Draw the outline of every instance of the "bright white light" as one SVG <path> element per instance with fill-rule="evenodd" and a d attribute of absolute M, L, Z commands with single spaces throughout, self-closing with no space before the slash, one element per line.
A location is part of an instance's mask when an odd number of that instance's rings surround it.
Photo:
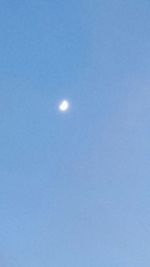
<path fill-rule="evenodd" d="M 69 108 L 69 102 L 67 100 L 63 100 L 59 105 L 59 110 L 62 112 L 64 112 L 68 110 Z"/>

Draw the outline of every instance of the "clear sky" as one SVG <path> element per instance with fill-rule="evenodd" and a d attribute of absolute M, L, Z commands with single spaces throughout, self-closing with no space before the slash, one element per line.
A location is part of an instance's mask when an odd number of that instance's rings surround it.
<path fill-rule="evenodd" d="M 102 0 L 66 0 L 62 1 L 46 0 L 0 0 L 0 142 L 0 265 L 6 267 L 111 267 L 149 267 L 150 259 L 150 132 L 150 2 L 146 0 L 116 0 L 112 1 Z M 65 113 L 59 112 L 58 105 L 62 99 L 68 99 L 71 104 L 70 109 Z"/>

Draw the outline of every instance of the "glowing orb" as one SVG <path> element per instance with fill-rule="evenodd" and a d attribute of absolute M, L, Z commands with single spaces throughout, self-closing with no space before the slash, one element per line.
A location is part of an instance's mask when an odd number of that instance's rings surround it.
<path fill-rule="evenodd" d="M 68 110 L 69 108 L 69 102 L 67 100 L 63 100 L 59 105 L 59 110 L 62 112 L 64 112 Z"/>

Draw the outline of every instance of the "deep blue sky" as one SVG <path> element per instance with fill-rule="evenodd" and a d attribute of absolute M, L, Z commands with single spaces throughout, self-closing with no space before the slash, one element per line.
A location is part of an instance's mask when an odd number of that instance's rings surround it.
<path fill-rule="evenodd" d="M 0 0 L 0 155 L 0 265 L 6 267 L 58 267 L 62 266 L 69 267 L 149 267 L 150 261 L 149 245 L 150 239 L 150 98 L 150 4 L 148 0 L 116 0 L 112 1 L 100 0 L 70 0 L 59 1 L 47 0 L 29 0 L 20 1 Z M 70 99 L 71 109 L 65 114 L 60 113 L 57 108 L 59 101 L 64 98 Z"/>

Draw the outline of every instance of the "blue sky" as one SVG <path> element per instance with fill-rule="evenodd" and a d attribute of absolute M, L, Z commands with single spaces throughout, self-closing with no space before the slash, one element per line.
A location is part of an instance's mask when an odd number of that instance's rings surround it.
<path fill-rule="evenodd" d="M 61 266 L 70 267 L 100 267 L 134 267 L 149 266 L 150 258 L 149 250 L 150 236 L 150 214 L 149 210 L 150 202 L 149 188 L 150 164 L 150 144 L 149 140 L 150 132 L 150 81 L 149 77 L 150 65 L 150 4 L 147 0 L 139 1 L 124 1 L 120 0 L 110 1 L 98 0 L 65 1 L 31 0 L 19 1 L 1 0 L 0 19 L 0 31 L 1 35 L 0 48 L 0 207 L 0 261 L 2 266 L 41 267 L 57 267 Z M 71 103 L 71 109 L 65 114 L 60 113 L 58 109 L 59 100 L 67 98 Z"/>

